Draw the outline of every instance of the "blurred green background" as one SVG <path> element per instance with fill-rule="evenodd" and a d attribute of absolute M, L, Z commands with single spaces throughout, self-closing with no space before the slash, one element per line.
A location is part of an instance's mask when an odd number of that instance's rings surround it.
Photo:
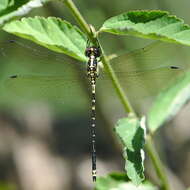
<path fill-rule="evenodd" d="M 71 190 L 78 189 L 92 189 L 91 172 L 89 124 L 90 119 L 89 89 L 85 74 L 85 64 L 79 63 L 65 56 L 51 52 L 32 43 L 1 31 L 0 36 L 0 62 L 1 66 L 0 73 L 0 184 L 0 190 L 10 190 L 15 189 L 34 190 L 50 189 L 57 190 L 66 189 Z M 120 146 L 112 130 L 117 119 L 126 115 L 109 81 L 100 79 L 97 83 L 98 88 L 97 103 L 97 149 L 98 175 L 102 176 L 114 171 L 124 171 L 124 163 Z M 164 126 L 155 136 L 159 153 L 166 166 L 168 175 L 173 189 L 182 190 L 189 186 L 190 156 L 190 149 L 189 115 L 190 105 L 186 105 L 176 118 Z M 158 9 L 166 11 L 184 20 L 186 24 L 190 24 L 189 13 L 190 2 L 186 0 L 177 1 L 167 0 L 138 0 L 120 1 L 98 0 L 94 1 L 75 1 L 77 6 L 88 23 L 94 25 L 96 29 L 100 28 L 104 21 L 111 17 L 130 10 L 146 9 L 147 10 Z M 167 83 L 169 79 L 176 76 L 178 71 L 176 73 L 162 72 L 163 75 L 150 74 L 146 76 L 146 81 L 151 81 L 145 90 L 136 84 L 135 77 L 128 80 L 123 79 L 123 83 L 130 81 L 132 87 L 129 95 L 133 104 L 139 113 L 145 113 L 155 95 L 159 92 L 159 84 Z M 157 63 L 166 59 L 170 61 L 169 65 L 176 65 L 184 69 L 188 68 L 190 56 L 188 47 L 165 45 L 151 50 L 145 55 Z M 143 47 L 153 41 L 127 36 L 119 37 L 108 34 L 101 34 L 100 40 L 107 54 L 123 53 Z M 28 16 L 54 16 L 59 17 L 77 25 L 71 14 L 63 4 L 55 1 L 47 4 L 42 8 L 33 10 Z M 38 76 L 42 75 L 47 76 L 46 82 L 39 80 L 26 79 L 13 83 L 9 76 L 18 75 L 32 75 Z M 146 175 L 155 185 L 159 183 L 151 166 L 149 159 L 146 158 Z M 146 96 L 147 89 L 155 87 L 151 96 Z M 52 81 L 49 75 L 57 75 L 57 79 Z M 60 76 L 64 75 L 67 80 L 62 82 Z M 19 43 L 8 43 L 8 40 L 15 40 Z M 145 86 L 142 81 L 138 78 L 139 85 Z"/>

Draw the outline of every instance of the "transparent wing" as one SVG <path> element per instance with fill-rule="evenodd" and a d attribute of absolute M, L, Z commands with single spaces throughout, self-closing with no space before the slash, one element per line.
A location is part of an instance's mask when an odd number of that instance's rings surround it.
<path fill-rule="evenodd" d="M 7 41 L 3 43 L 0 43 L 0 49 L 1 63 L 4 63 L 4 67 L 6 67 L 7 72 L 14 74 L 19 74 L 17 73 L 24 74 L 28 73 L 33 74 L 60 75 L 64 74 L 65 75 L 69 74 L 71 79 L 72 77 L 72 72 L 70 72 L 79 68 L 76 67 L 84 67 L 85 69 L 86 64 L 79 63 L 62 54 L 55 53 L 44 48 L 34 44 L 27 41 L 22 42 L 18 41 L 12 41 Z"/>
<path fill-rule="evenodd" d="M 111 61 L 112 66 L 122 86 L 129 98 L 133 105 L 139 110 L 143 103 L 147 104 L 145 107 L 149 107 L 148 106 L 147 102 L 151 101 L 161 90 L 169 85 L 179 74 L 183 74 L 184 70 L 188 68 L 188 62 L 183 55 L 183 48 L 180 46 L 172 44 L 167 44 L 159 42 L 156 42 L 151 44 L 144 48 L 136 50 L 130 53 L 128 53 L 118 56 Z M 106 82 L 101 88 L 112 85 Z M 110 86 L 105 92 L 111 94 L 110 90 Z M 109 95 L 105 96 L 108 97 Z"/>
<path fill-rule="evenodd" d="M 67 97 L 73 97 L 73 100 L 77 100 L 85 96 L 81 89 L 81 80 L 86 80 L 86 76 L 85 71 L 86 71 L 85 64 L 81 63 L 78 64 L 71 59 L 60 54 L 54 53 L 39 47 L 34 47 L 29 44 L 15 43 L 11 43 L 7 45 L 1 45 L 1 54 L 5 62 L 10 64 L 4 64 L 9 68 L 6 68 L 7 72 L 6 72 L 8 80 L 4 83 L 5 87 L 14 93 L 21 96 L 25 96 L 24 94 L 29 94 L 26 96 L 42 97 L 47 97 L 53 99 L 58 99 L 62 101 L 67 101 Z M 133 104 L 139 104 L 147 97 L 154 96 L 174 78 L 184 70 L 182 68 L 186 67 L 184 60 L 182 60 L 180 55 L 181 47 L 163 43 L 156 42 L 146 47 L 129 53 L 118 56 L 111 61 L 114 70 L 119 79 L 120 82 Z M 103 93 L 107 97 L 112 97 L 113 85 L 106 79 L 110 79 L 103 70 L 97 82 L 97 88 L 100 89 L 99 93 Z M 9 77 L 15 75 L 15 77 Z"/>
<path fill-rule="evenodd" d="M 156 69 L 158 68 L 170 66 L 180 66 L 178 67 L 184 66 L 185 63 L 181 64 L 181 59 L 180 52 L 183 52 L 182 47 L 182 46 L 174 44 L 161 42 L 157 41 L 159 42 L 154 42 L 147 46 L 133 51 L 129 53 L 125 53 L 121 55 L 115 55 L 113 59 L 111 60 L 112 62 L 112 66 L 113 66 L 115 70 L 123 72 L 140 71 Z"/>
<path fill-rule="evenodd" d="M 88 102 L 88 98 L 87 94 L 83 88 L 83 84 L 86 80 L 86 74 L 80 70 L 85 69 L 85 64 L 75 62 L 67 57 L 63 55 L 54 53 L 38 46 L 32 46 L 32 44 L 25 44 L 15 41 L 10 42 L 0 43 L 1 69 L 1 83 L 3 88 L 1 88 L 4 94 L 8 94 L 10 98 L 16 97 L 27 100 L 35 101 L 38 100 L 45 100 L 57 102 L 62 103 L 69 105 L 74 105 L 83 103 Z"/>
<path fill-rule="evenodd" d="M 82 89 L 81 91 L 80 84 L 75 80 L 73 81 L 66 79 L 62 76 L 58 77 L 59 76 L 46 76 L 26 75 L 14 75 L 16 76 L 12 76 L 8 79 L 5 82 L 6 87 L 11 89 L 12 90 L 13 90 L 15 95 L 23 95 L 23 94 L 27 95 L 27 97 L 35 98 L 40 97 L 47 97 L 51 99 L 61 100 L 62 101 L 67 97 L 72 95 L 73 94 L 79 97 L 84 96 L 84 93 Z"/>

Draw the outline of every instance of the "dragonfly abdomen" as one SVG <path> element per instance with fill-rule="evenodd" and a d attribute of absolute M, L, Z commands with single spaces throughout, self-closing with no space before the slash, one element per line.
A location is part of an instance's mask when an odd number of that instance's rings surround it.
<path fill-rule="evenodd" d="M 91 139 L 92 157 L 92 177 L 93 181 L 96 181 L 96 109 L 95 105 L 96 101 L 96 90 L 95 92 L 96 84 L 96 79 L 98 76 L 97 65 L 98 63 L 97 58 L 100 57 L 100 49 L 96 47 L 88 47 L 85 52 L 85 55 L 89 58 L 87 66 L 87 75 L 89 79 L 91 86 L 91 127 L 90 125 L 91 133 Z"/>

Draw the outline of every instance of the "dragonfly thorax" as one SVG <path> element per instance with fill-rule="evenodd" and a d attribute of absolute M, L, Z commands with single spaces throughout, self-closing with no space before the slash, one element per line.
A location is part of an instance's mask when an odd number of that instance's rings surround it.
<path fill-rule="evenodd" d="M 101 48 L 97 47 L 91 46 L 93 47 L 87 47 L 85 53 L 85 54 L 89 59 L 87 65 L 87 75 L 89 79 L 90 77 L 91 81 L 96 79 L 98 76 L 97 66 L 98 62 L 97 58 L 100 57 L 101 51 L 100 53 L 100 49 Z"/>
<path fill-rule="evenodd" d="M 96 56 L 90 56 L 90 57 L 87 64 L 87 76 L 92 79 L 93 77 L 94 79 L 98 77 L 97 64 L 98 63 L 96 58 L 94 57 Z"/>
<path fill-rule="evenodd" d="M 95 58 L 100 57 L 101 53 L 101 51 L 99 47 L 95 47 L 94 46 L 86 48 L 85 55 L 90 58 L 92 56 L 92 54 Z"/>

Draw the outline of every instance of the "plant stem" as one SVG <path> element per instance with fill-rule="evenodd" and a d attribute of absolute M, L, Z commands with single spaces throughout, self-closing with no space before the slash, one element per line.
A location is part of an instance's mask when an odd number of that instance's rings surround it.
<path fill-rule="evenodd" d="M 165 169 L 162 163 L 156 150 L 151 136 L 149 135 L 148 134 L 146 141 L 145 147 L 151 159 L 157 174 L 157 175 L 160 179 L 162 183 L 162 186 L 163 190 L 170 190 L 170 188 L 168 180 L 166 174 Z"/>
<path fill-rule="evenodd" d="M 135 112 L 128 99 L 119 82 L 116 75 L 115 74 L 110 64 L 110 63 L 104 53 L 103 54 L 102 58 L 102 62 L 104 66 L 104 67 L 108 73 L 116 91 L 127 113 L 134 113 L 132 114 L 136 115 Z"/>
<path fill-rule="evenodd" d="M 77 21 L 79 24 L 81 28 L 87 35 L 90 40 L 94 43 L 95 43 L 95 41 L 94 36 L 93 36 L 88 24 L 87 23 L 84 19 L 82 15 L 80 13 L 78 9 L 75 5 L 72 0 L 60 0 L 64 2 L 66 6 L 67 6 L 74 16 L 74 17 Z"/>
<path fill-rule="evenodd" d="M 127 113 L 132 113 L 135 115 L 136 115 L 135 112 L 130 104 L 130 103 L 121 86 L 111 66 L 110 65 L 109 61 L 106 57 L 106 56 L 102 51 L 102 62 L 111 79 L 115 89 L 116 89 L 116 91 Z M 64 0 L 64 2 L 71 11 L 73 14 L 78 23 L 79 23 L 81 27 L 85 32 L 90 40 L 95 43 L 96 39 L 95 39 L 93 34 L 89 27 L 89 26 L 84 19 L 75 5 L 72 0 Z"/>
<path fill-rule="evenodd" d="M 127 113 L 132 113 L 136 116 L 135 112 L 123 90 L 107 58 L 107 57 L 103 51 L 102 53 L 102 60 L 101 58 L 103 65 L 111 79 L 115 89 Z M 155 149 L 152 141 L 150 135 L 147 139 L 146 148 L 149 155 L 151 159 L 156 170 L 157 174 L 160 178 L 162 182 L 164 190 L 170 190 L 168 180 L 167 182 L 167 178 L 164 172 L 164 168 L 158 154 Z M 85 20 L 82 16 L 79 11 L 75 5 L 72 0 L 62 0 L 70 10 L 81 27 L 85 32 L 90 40 L 94 43 L 95 43 L 96 39 L 95 39 L 93 34 Z"/>

